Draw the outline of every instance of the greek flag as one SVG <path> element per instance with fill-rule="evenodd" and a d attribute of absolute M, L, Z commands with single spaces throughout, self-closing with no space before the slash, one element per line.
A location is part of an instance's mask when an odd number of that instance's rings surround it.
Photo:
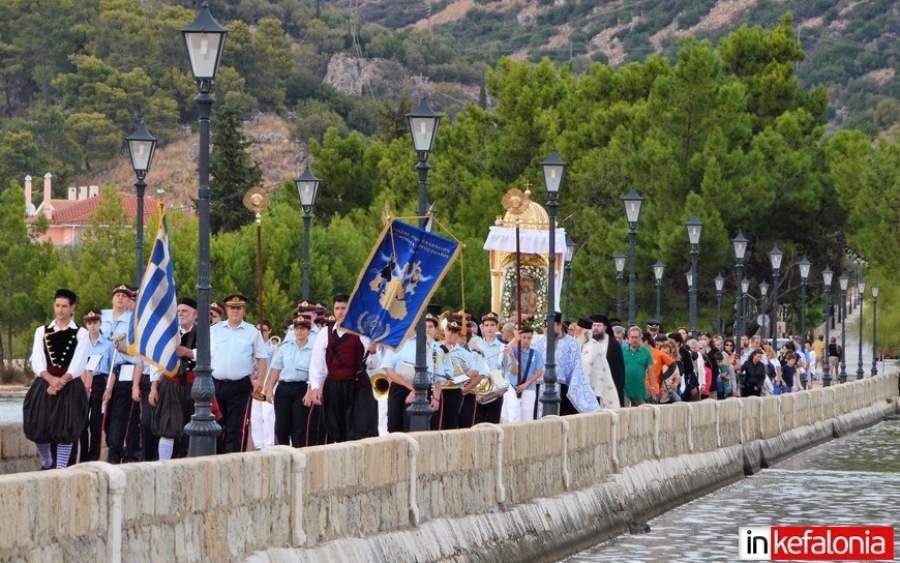
<path fill-rule="evenodd" d="M 129 341 L 128 352 L 155 366 L 162 373 L 169 376 L 177 374 L 179 361 L 175 350 L 179 343 L 179 325 L 176 311 L 177 305 L 175 293 L 174 272 L 169 248 L 167 226 L 164 210 L 160 205 L 157 237 L 137 296 Z"/>

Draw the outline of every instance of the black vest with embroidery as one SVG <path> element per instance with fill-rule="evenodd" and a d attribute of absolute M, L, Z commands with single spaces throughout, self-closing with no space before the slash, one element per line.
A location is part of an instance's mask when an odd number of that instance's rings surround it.
<path fill-rule="evenodd" d="M 62 374 L 65 374 L 74 355 L 78 342 L 77 338 L 79 329 L 75 326 L 60 330 L 54 327 L 54 330 L 45 329 L 44 340 L 44 352 L 49 372 L 53 373 L 53 371 L 62 370 Z"/>
<path fill-rule="evenodd" d="M 196 324 L 194 324 L 189 331 L 182 334 L 180 340 L 181 345 L 191 350 L 196 349 Z M 180 374 L 183 375 L 190 371 L 195 371 L 196 363 L 194 360 L 182 357 L 180 360 Z"/>

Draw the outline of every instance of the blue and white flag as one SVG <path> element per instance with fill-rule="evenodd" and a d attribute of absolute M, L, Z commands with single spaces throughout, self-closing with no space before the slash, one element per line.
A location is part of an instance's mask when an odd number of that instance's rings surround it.
<path fill-rule="evenodd" d="M 179 361 L 176 351 L 180 338 L 173 268 L 168 241 L 167 224 L 162 206 L 160 206 L 158 231 L 150 259 L 144 274 L 135 305 L 128 350 L 130 354 L 135 355 L 153 365 L 163 374 L 171 376 L 177 374 Z"/>
<path fill-rule="evenodd" d="M 368 260 L 361 273 L 348 305 L 348 311 L 341 327 L 351 332 L 365 336 L 392 349 L 398 348 L 414 331 L 419 318 L 425 312 L 428 301 L 446 274 L 459 251 L 459 243 L 399 221 L 390 220 L 386 225 Z"/>

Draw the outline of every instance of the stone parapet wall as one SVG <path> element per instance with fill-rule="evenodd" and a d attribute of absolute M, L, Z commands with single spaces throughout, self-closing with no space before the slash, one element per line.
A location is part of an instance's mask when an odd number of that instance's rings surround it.
<path fill-rule="evenodd" d="M 468 430 L 391 435 L 357 442 L 304 449 L 277 447 L 258 452 L 115 466 L 96 461 L 64 470 L 0 476 L 0 561 L 180 562 L 209 561 L 462 561 L 477 553 L 479 561 L 547 561 L 639 525 L 648 518 L 803 449 L 897 413 L 898 377 L 895 373 L 818 391 L 768 398 L 753 398 L 634 408 L 510 425 L 484 425 Z M 0 463 L 34 460 L 34 453 L 4 424 L 0 449 L 6 456 Z"/>
<path fill-rule="evenodd" d="M 40 457 L 37 451 L 35 444 L 26 438 L 22 430 L 22 424 L 17 422 L 0 423 L 0 475 L 13 474 L 40 469 Z"/>

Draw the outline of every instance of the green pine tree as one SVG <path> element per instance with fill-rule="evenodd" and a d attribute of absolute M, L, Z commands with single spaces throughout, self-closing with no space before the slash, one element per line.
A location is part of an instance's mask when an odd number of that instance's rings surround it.
<path fill-rule="evenodd" d="M 262 175 L 259 165 L 252 157 L 247 150 L 252 143 L 246 140 L 243 134 L 239 108 L 226 106 L 213 114 L 212 125 L 212 138 L 213 146 L 210 156 L 210 224 L 212 233 L 231 232 L 252 221 L 255 216 L 243 205 L 243 198 L 248 190 L 260 184 Z"/>

